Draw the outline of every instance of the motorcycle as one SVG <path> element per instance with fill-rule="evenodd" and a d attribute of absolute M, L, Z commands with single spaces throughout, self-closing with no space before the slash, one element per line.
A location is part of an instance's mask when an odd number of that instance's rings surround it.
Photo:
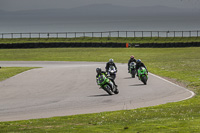
<path fill-rule="evenodd" d="M 113 93 L 116 94 L 120 93 L 119 92 L 119 91 L 115 85 L 114 85 L 112 81 L 103 74 L 99 76 L 97 80 L 97 84 L 100 85 L 101 88 L 106 91 L 109 95 L 113 95 Z"/>
<path fill-rule="evenodd" d="M 139 80 L 140 80 L 146 85 L 147 84 L 148 76 L 147 70 L 143 67 L 140 67 L 138 70 L 138 76 Z"/>
<path fill-rule="evenodd" d="M 117 70 L 116 69 L 114 66 L 110 66 L 108 71 L 108 75 L 114 80 L 116 77 Z"/>
<path fill-rule="evenodd" d="M 132 78 L 135 78 L 136 70 L 136 63 L 135 62 L 131 62 L 129 66 L 129 73 L 131 74 Z"/>

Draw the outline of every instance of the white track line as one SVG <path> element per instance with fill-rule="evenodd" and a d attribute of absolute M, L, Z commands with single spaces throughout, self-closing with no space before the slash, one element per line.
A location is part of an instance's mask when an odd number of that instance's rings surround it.
<path fill-rule="evenodd" d="M 162 80 L 164 80 L 164 81 L 176 86 L 186 90 L 191 93 L 191 96 L 188 97 L 181 100 L 179 100 L 176 102 L 186 100 L 191 98 L 196 95 L 195 94 L 194 92 L 187 89 L 174 83 L 163 78 L 154 74 L 150 73 L 149 74 Z"/>

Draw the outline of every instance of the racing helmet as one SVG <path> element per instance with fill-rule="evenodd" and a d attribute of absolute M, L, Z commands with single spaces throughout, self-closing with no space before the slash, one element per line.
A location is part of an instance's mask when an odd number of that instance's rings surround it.
<path fill-rule="evenodd" d="M 134 56 L 132 55 L 129 57 L 132 59 L 134 59 Z"/>
<path fill-rule="evenodd" d="M 135 62 L 137 63 L 141 63 L 141 60 L 139 59 Z"/>
<path fill-rule="evenodd" d="M 99 66 L 97 69 L 96 67 L 96 71 L 99 75 L 102 71 L 100 67 Z"/>
<path fill-rule="evenodd" d="M 115 61 L 113 59 L 109 59 L 109 62 L 112 63 Z"/>

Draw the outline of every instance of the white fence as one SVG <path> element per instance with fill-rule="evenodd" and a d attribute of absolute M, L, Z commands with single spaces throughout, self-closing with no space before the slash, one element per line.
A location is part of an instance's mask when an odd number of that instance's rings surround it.
<path fill-rule="evenodd" d="M 36 33 L 32 32 L 28 33 L 0 33 L 0 39 L 9 38 L 13 39 L 16 38 L 69 38 L 88 37 L 92 37 L 90 38 L 97 37 L 101 37 L 99 38 L 106 37 L 128 37 L 167 37 L 200 37 L 200 31 L 196 30 L 197 31 L 115 31 L 97 32 L 44 32 Z"/>

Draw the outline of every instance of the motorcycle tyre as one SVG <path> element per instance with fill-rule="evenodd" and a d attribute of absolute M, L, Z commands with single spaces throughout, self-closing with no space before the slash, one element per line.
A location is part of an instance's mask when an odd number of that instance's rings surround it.
<path fill-rule="evenodd" d="M 118 92 L 120 91 L 116 88 L 117 89 L 113 92 L 116 94 L 120 93 Z"/>
<path fill-rule="evenodd" d="M 141 80 L 144 84 L 145 86 L 147 83 L 147 78 L 148 77 L 145 76 L 141 77 Z"/>
<path fill-rule="evenodd" d="M 135 71 L 133 70 L 132 69 L 131 74 L 132 78 L 135 78 Z"/>
<path fill-rule="evenodd" d="M 110 75 L 110 76 L 114 81 L 116 77 L 113 73 L 113 75 Z"/>
<path fill-rule="evenodd" d="M 109 85 L 107 85 L 106 89 L 105 87 L 103 88 L 109 95 L 113 95 L 113 92 L 112 94 L 111 89 Z M 108 87 L 110 88 L 107 88 Z"/>

